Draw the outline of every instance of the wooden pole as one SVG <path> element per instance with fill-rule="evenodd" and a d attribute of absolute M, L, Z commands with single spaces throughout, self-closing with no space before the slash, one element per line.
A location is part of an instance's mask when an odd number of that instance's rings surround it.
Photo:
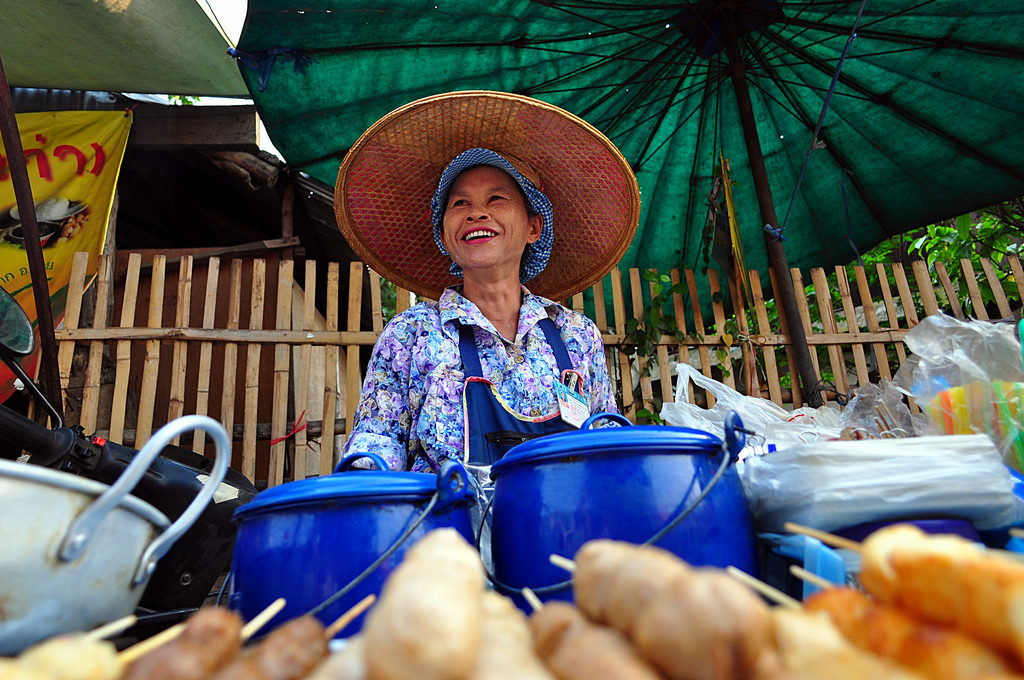
<path fill-rule="evenodd" d="M 33 198 L 9 85 L 3 65 L 0 58 L 0 126 L 21 220 L 37 315 L 41 355 L 41 367 L 40 372 L 41 390 L 58 415 L 63 420 L 63 403 L 61 397 L 52 309 Z"/>
<path fill-rule="evenodd" d="M 740 53 L 735 24 L 728 17 L 723 23 L 725 45 L 731 68 L 731 75 L 758 202 L 763 223 L 779 228 L 757 130 L 746 77 L 747 66 Z M 784 247 L 781 240 L 766 232 L 765 236 L 767 253 L 771 268 L 775 271 L 781 294 L 777 300 L 779 312 L 785 318 L 794 356 L 801 382 L 801 390 L 805 401 L 813 407 L 822 406 L 823 400 L 817 386 L 818 379 L 813 367 L 804 329 L 796 303 L 796 296 Z"/>

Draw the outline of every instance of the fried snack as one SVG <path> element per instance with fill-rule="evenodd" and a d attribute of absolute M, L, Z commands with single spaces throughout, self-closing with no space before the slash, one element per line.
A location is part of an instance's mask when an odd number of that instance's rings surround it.
<path fill-rule="evenodd" d="M 481 604 L 484 586 L 484 572 L 480 556 L 454 529 L 433 530 L 409 550 L 403 561 L 387 580 L 379 601 L 371 612 L 365 627 L 367 669 L 370 680 L 460 680 L 468 677 L 475 667 L 477 652 L 480 644 Z"/>
<path fill-rule="evenodd" d="M 242 621 L 238 615 L 226 609 L 217 607 L 204 607 L 190 617 L 180 636 L 132 661 L 125 670 L 122 680 L 202 680 L 225 666 L 238 655 L 241 649 L 241 637 Z"/>
<path fill-rule="evenodd" d="M 360 635 L 348 639 L 344 648 L 328 655 L 305 680 L 366 680 L 365 639 Z"/>
<path fill-rule="evenodd" d="M 33 671 L 52 680 L 118 680 L 123 670 L 122 665 L 118 658 L 116 648 L 112 643 L 100 640 L 95 640 L 83 634 L 70 634 L 57 636 L 33 646 L 21 653 L 16 662 L 25 669 Z"/>
<path fill-rule="evenodd" d="M 963 680 L 974 679 L 988 675 L 1010 673 L 1010 667 L 1000 655 L 969 637 L 952 629 L 923 622 L 899 609 L 872 601 L 867 595 L 853 589 L 836 587 L 815 593 L 804 602 L 806 610 L 826 612 L 845 638 L 856 646 L 893 661 L 927 678 L 938 680 Z"/>
<path fill-rule="evenodd" d="M 1024 665 L 1024 565 L 999 556 L 959 537 L 950 535 L 930 536 L 911 525 L 892 525 L 874 533 L 863 542 L 861 581 L 866 590 L 882 603 L 902 608 L 928 621 L 957 629 L 994 648 L 1010 654 L 1020 663 Z"/>
<path fill-rule="evenodd" d="M 631 631 L 637 617 L 657 596 L 659 591 L 674 578 L 686 576 L 691 571 L 687 564 L 668 551 L 652 546 L 640 546 L 618 541 L 602 539 L 587 542 L 575 555 L 576 570 L 573 579 L 574 596 L 577 604 L 592 621 L 606 623 L 623 632 Z"/>
<path fill-rule="evenodd" d="M 912 680 L 921 677 L 860 649 L 845 640 L 827 616 L 821 613 L 816 614 L 776 606 L 771 612 L 778 651 L 785 670 L 807 680 Z"/>
<path fill-rule="evenodd" d="M 590 622 L 576 607 L 564 602 L 550 602 L 531 616 L 529 624 L 534 640 L 534 648 L 551 672 L 560 680 L 657 680 L 661 677 L 641 658 L 625 638 L 614 629 Z"/>
<path fill-rule="evenodd" d="M 525 616 L 510 599 L 492 591 L 486 591 L 483 596 L 482 608 L 483 616 L 480 645 L 475 669 L 471 675 L 472 680 L 555 680 L 534 651 L 532 636 Z"/>
<path fill-rule="evenodd" d="M 214 675 L 213 680 L 297 680 L 304 677 L 328 654 L 325 628 L 315 617 L 307 615 L 293 619 L 276 628 L 254 647 Z"/>
<path fill-rule="evenodd" d="M 693 574 L 672 580 L 637 618 L 632 631 L 632 638 L 639 652 L 672 680 L 723 680 L 748 677 L 756 667 L 763 650 L 772 646 L 772 624 L 768 608 L 758 596 L 719 569 L 696 569 Z"/>

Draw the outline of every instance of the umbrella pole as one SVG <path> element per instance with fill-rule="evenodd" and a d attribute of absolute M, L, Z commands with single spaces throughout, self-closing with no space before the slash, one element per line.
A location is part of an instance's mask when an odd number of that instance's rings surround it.
<path fill-rule="evenodd" d="M 818 380 L 814 370 L 804 328 L 797 308 L 795 291 L 782 240 L 765 231 L 766 248 L 770 265 L 775 274 L 776 282 L 780 294 L 776 296 L 779 311 L 785 322 L 801 382 L 800 386 L 804 401 L 813 407 L 820 407 L 824 401 L 817 386 Z M 726 19 L 723 24 L 726 51 L 730 63 L 732 80 L 758 202 L 763 223 L 778 228 L 778 223 L 758 135 L 746 78 L 747 64 L 741 59 L 735 25 Z"/>
<path fill-rule="evenodd" d="M 35 302 L 41 354 L 41 365 L 40 378 L 42 391 L 58 415 L 63 419 L 63 409 L 57 365 L 57 352 L 51 303 L 32 194 L 9 86 L 3 64 L 0 58 L 0 130 L 6 151 L 25 240 L 25 245 Z"/>

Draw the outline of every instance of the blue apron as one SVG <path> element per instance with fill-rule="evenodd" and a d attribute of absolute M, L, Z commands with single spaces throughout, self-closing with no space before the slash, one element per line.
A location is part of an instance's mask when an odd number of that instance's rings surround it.
<path fill-rule="evenodd" d="M 490 465 L 502 458 L 512 446 L 534 438 L 574 428 L 562 420 L 559 412 L 539 417 L 526 417 L 510 411 L 497 397 L 497 388 L 483 376 L 472 325 L 461 325 L 460 330 L 460 352 L 465 372 L 463 403 L 465 425 L 463 461 L 473 465 Z M 574 372 L 571 360 L 556 326 L 549 317 L 538 322 L 555 357 L 561 379 L 569 372 Z"/>

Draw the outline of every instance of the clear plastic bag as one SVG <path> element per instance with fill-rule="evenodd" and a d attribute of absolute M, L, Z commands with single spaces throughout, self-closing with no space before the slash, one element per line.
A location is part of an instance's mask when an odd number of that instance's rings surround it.
<path fill-rule="evenodd" d="M 932 434 L 984 433 L 991 437 L 1002 453 L 1005 462 L 1019 471 L 1024 469 L 1024 370 L 1022 366 L 1021 345 L 1012 324 L 977 321 L 961 321 L 942 314 L 934 314 L 927 317 L 906 335 L 905 343 L 914 354 L 907 358 L 894 378 L 894 383 L 915 397 L 925 416 L 921 421 L 924 432 Z"/>
<path fill-rule="evenodd" d="M 934 517 L 953 517 L 971 520 L 981 529 L 1003 527 L 1016 520 L 1017 505 L 1013 478 L 992 441 L 985 435 L 963 435 L 853 441 L 825 441 L 791 447 L 766 456 L 749 458 L 738 465 L 750 508 L 761 531 L 784 532 L 783 524 L 790 521 L 828 531 L 873 521 Z"/>

